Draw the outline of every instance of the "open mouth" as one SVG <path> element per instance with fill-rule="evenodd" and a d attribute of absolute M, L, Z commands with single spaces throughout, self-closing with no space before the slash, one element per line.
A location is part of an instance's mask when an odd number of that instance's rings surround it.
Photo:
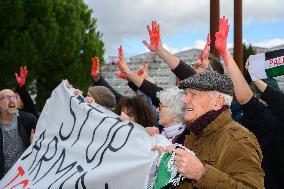
<path fill-rule="evenodd" d="M 16 105 L 14 104 L 9 104 L 9 106 L 7 107 L 12 108 L 16 108 Z"/>
<path fill-rule="evenodd" d="M 187 107 L 186 110 L 187 112 L 192 111 L 193 111 L 193 108 Z"/>

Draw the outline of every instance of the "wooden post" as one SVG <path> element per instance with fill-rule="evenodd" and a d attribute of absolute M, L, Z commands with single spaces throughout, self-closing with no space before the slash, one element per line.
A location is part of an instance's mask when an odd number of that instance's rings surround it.
<path fill-rule="evenodd" d="M 242 36 L 242 0 L 234 0 L 234 55 L 234 59 L 238 66 L 242 73 L 244 68 L 243 63 L 243 55 Z"/>
<path fill-rule="evenodd" d="M 215 33 L 219 30 L 219 26 L 220 10 L 219 0 L 210 0 L 210 34 L 211 40 L 210 49 L 210 53 L 214 55 L 218 59 L 220 59 L 219 54 L 215 47 Z"/>

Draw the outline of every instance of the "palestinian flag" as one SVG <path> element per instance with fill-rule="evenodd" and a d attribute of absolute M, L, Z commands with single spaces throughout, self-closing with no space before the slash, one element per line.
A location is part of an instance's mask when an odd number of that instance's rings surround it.
<path fill-rule="evenodd" d="M 284 75 L 284 49 L 279 49 L 281 50 L 276 50 L 268 52 L 255 55 L 251 55 L 249 58 L 249 72 L 251 77 L 253 81 L 260 79 L 264 79 L 270 77 L 275 77 L 279 76 Z"/>

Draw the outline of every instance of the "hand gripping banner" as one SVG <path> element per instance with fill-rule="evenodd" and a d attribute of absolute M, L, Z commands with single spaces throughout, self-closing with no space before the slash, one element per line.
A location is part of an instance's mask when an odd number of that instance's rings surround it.
<path fill-rule="evenodd" d="M 153 178 L 154 167 L 158 154 L 151 151 L 151 148 L 155 145 L 160 145 L 165 146 L 169 144 L 168 140 L 160 135 L 154 137 L 150 137 L 142 126 L 131 122 L 122 122 L 117 115 L 101 106 L 96 104 L 89 104 L 84 102 L 82 96 L 73 96 L 74 89 L 68 89 L 66 86 L 67 81 L 65 80 L 53 91 L 51 96 L 47 101 L 38 122 L 33 142 L 11 169 L 0 182 L 0 189 L 21 188 L 41 189 L 45 188 L 68 189 L 72 188 L 110 189 L 146 189 Z"/>

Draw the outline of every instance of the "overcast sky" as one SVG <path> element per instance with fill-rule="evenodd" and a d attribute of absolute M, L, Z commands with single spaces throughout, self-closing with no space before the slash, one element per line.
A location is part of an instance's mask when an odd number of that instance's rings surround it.
<path fill-rule="evenodd" d="M 109 56 L 117 56 L 116 50 L 119 45 L 123 46 L 126 56 L 131 56 L 146 52 L 146 48 L 141 41 L 144 39 L 148 40 L 148 33 L 146 27 L 153 19 L 157 20 L 161 28 L 161 36 L 163 45 L 172 52 L 176 52 L 192 48 L 203 48 L 209 29 L 209 0 L 85 0 L 89 7 L 93 9 L 93 15 L 97 20 L 97 28 L 103 35 L 103 40 L 105 44 L 105 59 Z M 269 47 L 284 44 L 284 0 L 243 0 L 243 40 L 254 45 L 265 47 Z M 220 14 L 229 17 L 230 26 L 229 41 L 230 46 L 233 42 L 233 0 L 220 0 Z"/>

